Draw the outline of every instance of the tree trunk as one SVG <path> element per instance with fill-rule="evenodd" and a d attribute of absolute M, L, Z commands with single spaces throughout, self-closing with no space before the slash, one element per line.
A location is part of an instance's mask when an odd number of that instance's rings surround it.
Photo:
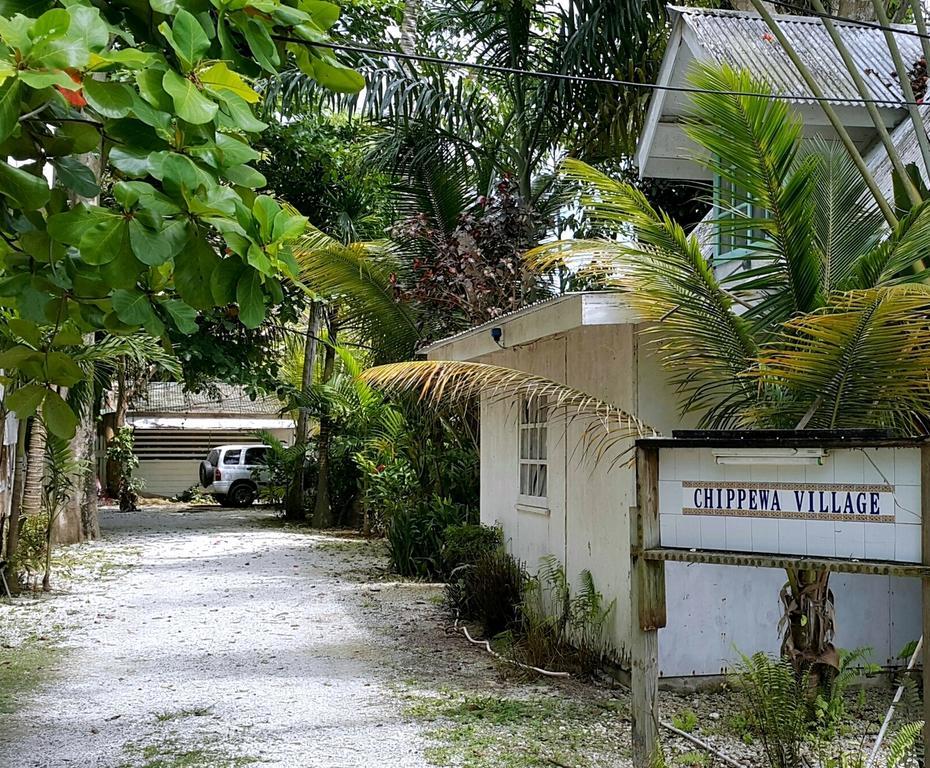
<path fill-rule="evenodd" d="M 832 642 L 835 628 L 835 614 L 833 593 L 829 588 L 829 571 L 788 569 L 788 581 L 780 595 L 785 610 L 781 623 L 784 632 L 781 655 L 791 661 L 798 675 L 807 674 L 812 686 L 816 686 L 839 667 L 838 653 Z"/>
<path fill-rule="evenodd" d="M 124 358 L 117 365 L 117 383 L 116 400 L 114 412 L 105 427 L 105 445 L 108 450 L 111 443 L 125 423 L 129 405 L 129 395 L 127 381 L 126 362 Z M 105 462 L 106 470 L 105 474 L 107 494 L 112 500 L 118 497 L 120 486 L 120 469 L 117 462 L 107 458 Z"/>
<path fill-rule="evenodd" d="M 312 385 L 322 317 L 322 306 L 316 302 L 311 303 L 304 348 L 304 356 L 301 383 L 301 392 L 307 392 Z M 305 510 L 304 506 L 306 457 L 305 452 L 295 464 L 295 474 L 288 488 L 285 504 L 285 519 L 296 521 L 304 519 Z M 306 445 L 309 438 L 309 413 L 304 407 L 298 410 L 298 417 L 295 432 L 295 445 Z"/>
<path fill-rule="evenodd" d="M 317 528 L 327 528 L 332 526 L 332 513 L 329 490 L 330 460 L 330 445 L 332 429 L 332 420 L 325 413 L 321 415 L 317 444 L 318 456 L 318 476 L 317 491 L 313 519 L 313 526 Z M 335 364 L 336 322 L 331 315 L 329 323 L 329 342 L 325 347 L 324 367 L 321 382 L 326 383 L 332 378 Z"/>
<path fill-rule="evenodd" d="M 10 510 L 10 518 L 6 538 L 6 561 L 5 570 L 6 580 L 10 589 L 14 594 L 19 592 L 19 580 L 14 561 L 19 547 L 19 537 L 26 469 L 26 453 L 27 419 L 22 419 L 18 421 L 16 450 Z"/>
<path fill-rule="evenodd" d="M 421 7 L 421 0 L 406 0 L 403 9 L 403 14 L 400 26 L 400 33 L 399 47 L 404 53 L 411 54 L 416 52 L 416 44 L 418 36 L 418 24 Z"/>
<path fill-rule="evenodd" d="M 45 471 L 46 431 L 40 417 L 38 416 L 30 421 L 30 431 L 26 456 L 25 476 L 22 500 L 22 516 L 27 517 L 32 517 L 40 514 L 42 499 L 42 484 Z"/>

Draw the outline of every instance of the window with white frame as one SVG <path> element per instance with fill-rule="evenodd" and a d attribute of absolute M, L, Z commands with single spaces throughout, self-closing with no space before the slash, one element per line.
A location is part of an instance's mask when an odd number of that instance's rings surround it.
<path fill-rule="evenodd" d="M 519 493 L 522 501 L 544 507 L 547 503 L 547 437 L 548 403 L 545 395 L 535 395 L 522 398 L 520 405 L 519 428 Z"/>
<path fill-rule="evenodd" d="M 742 190 L 727 179 L 716 176 L 714 188 L 714 206 L 718 224 L 718 228 L 714 257 L 718 262 L 741 261 L 744 268 L 749 268 L 754 247 L 763 237 L 763 233 L 752 226 L 753 222 L 768 217 L 765 209 L 755 204 L 746 192 Z"/>

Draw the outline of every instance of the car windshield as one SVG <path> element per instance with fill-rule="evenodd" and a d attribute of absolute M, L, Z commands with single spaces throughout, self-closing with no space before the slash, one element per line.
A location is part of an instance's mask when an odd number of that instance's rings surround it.
<path fill-rule="evenodd" d="M 210 465 L 216 466 L 219 460 L 219 449 L 214 449 L 210 451 L 206 460 Z"/>

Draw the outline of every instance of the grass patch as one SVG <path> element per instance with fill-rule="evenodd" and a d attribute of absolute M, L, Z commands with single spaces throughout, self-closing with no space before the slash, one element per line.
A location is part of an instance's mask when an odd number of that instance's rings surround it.
<path fill-rule="evenodd" d="M 142 551 L 141 547 L 123 546 L 124 547 L 105 546 L 90 544 L 80 544 L 57 548 L 52 554 L 52 579 L 64 577 L 72 578 L 77 577 L 95 580 L 105 580 L 112 579 L 130 569 L 135 563 Z"/>
<path fill-rule="evenodd" d="M 431 743 L 425 751 L 426 758 L 434 765 L 462 768 L 531 768 L 558 765 L 586 768 L 613 765 L 621 758 L 629 756 L 629 746 L 625 743 L 623 722 L 626 706 L 614 700 L 580 701 L 564 697 L 502 698 L 447 691 L 444 695 L 412 695 L 405 712 L 408 717 L 432 724 L 426 734 Z"/>
<path fill-rule="evenodd" d="M 30 638 L 15 647 L 0 647 L 0 715 L 10 714 L 18 710 L 24 697 L 36 689 L 56 672 L 64 654 L 63 650 L 44 639 Z"/>
<path fill-rule="evenodd" d="M 241 768 L 259 763 L 259 759 L 249 756 L 232 755 L 226 750 L 212 745 L 206 744 L 190 748 L 180 744 L 177 739 L 170 738 L 143 746 L 129 744 L 123 749 L 132 754 L 131 761 L 121 764 L 119 768 Z"/>
<path fill-rule="evenodd" d="M 202 717 L 211 715 L 213 710 L 211 706 L 205 707 L 195 707 L 190 709 L 186 709 L 174 711 L 166 711 L 156 715 L 156 720 L 161 723 L 192 717 Z"/>

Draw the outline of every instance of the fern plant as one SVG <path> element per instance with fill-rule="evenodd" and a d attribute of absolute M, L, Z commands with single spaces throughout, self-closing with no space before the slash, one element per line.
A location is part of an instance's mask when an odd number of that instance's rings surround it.
<path fill-rule="evenodd" d="M 797 676 L 794 667 L 787 661 L 770 657 L 760 652 L 751 656 L 741 655 L 741 661 L 735 674 L 735 686 L 742 694 L 747 713 L 771 768 L 798 768 L 803 764 L 802 747 L 808 732 L 808 675 Z"/>
<path fill-rule="evenodd" d="M 904 724 L 896 732 L 889 745 L 887 763 L 887 768 L 897 768 L 902 765 L 917 765 L 922 749 L 922 735 L 925 721 L 916 721 Z"/>

